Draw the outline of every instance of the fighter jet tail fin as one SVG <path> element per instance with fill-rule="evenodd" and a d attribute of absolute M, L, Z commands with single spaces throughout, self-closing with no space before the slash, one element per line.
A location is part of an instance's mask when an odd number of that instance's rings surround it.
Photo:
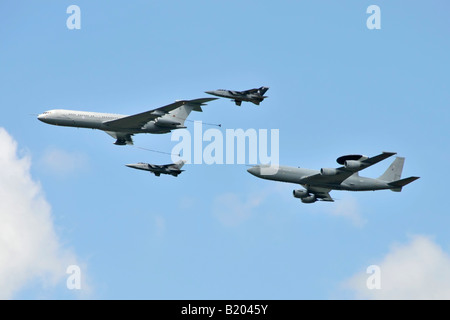
<path fill-rule="evenodd" d="M 268 91 L 269 87 L 260 87 L 258 91 L 261 96 L 262 96 Z"/>
<path fill-rule="evenodd" d="M 176 162 L 175 161 L 174 165 L 177 169 L 181 169 L 184 165 L 186 162 L 186 160 L 180 160 Z"/>
<path fill-rule="evenodd" d="M 391 190 L 395 192 L 400 192 L 402 191 L 402 187 L 420 178 L 418 177 L 413 177 L 415 176 L 411 177 L 395 181 L 388 183 L 388 185 L 392 187 Z"/>
<path fill-rule="evenodd" d="M 388 182 L 393 182 L 399 180 L 401 177 L 402 172 L 405 159 L 404 157 L 396 157 L 396 158 L 385 172 L 377 179 L 382 180 Z"/>
<path fill-rule="evenodd" d="M 269 89 L 268 87 L 262 87 L 258 89 L 259 93 L 259 94 L 263 96 Z"/>

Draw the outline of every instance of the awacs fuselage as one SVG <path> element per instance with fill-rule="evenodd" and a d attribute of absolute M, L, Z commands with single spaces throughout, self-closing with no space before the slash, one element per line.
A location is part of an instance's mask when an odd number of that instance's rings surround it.
<path fill-rule="evenodd" d="M 396 192 L 400 192 L 404 186 L 420 178 L 418 177 L 409 177 L 401 180 L 401 175 L 403 168 L 405 158 L 401 157 L 396 157 L 389 167 L 380 177 L 376 179 L 359 176 L 358 172 L 396 154 L 393 152 L 382 152 L 381 154 L 371 157 L 360 155 L 348 155 L 337 158 L 337 162 L 343 166 L 336 168 L 324 168 L 317 170 L 299 168 L 284 166 L 269 166 L 259 165 L 248 169 L 248 172 L 259 178 L 284 182 L 299 184 L 303 186 L 306 190 L 293 190 L 293 196 L 300 199 L 304 203 L 313 203 L 319 200 L 326 201 L 334 201 L 329 192 L 333 190 L 362 191 L 371 191 L 388 189 Z"/>
<path fill-rule="evenodd" d="M 175 121 L 168 121 L 168 119 L 163 118 L 159 118 L 153 121 L 150 121 L 141 127 L 139 128 L 130 128 L 116 127 L 105 124 L 105 122 L 120 119 L 128 116 L 125 115 L 80 111 L 59 109 L 57 110 L 53 110 L 47 111 L 39 115 L 38 119 L 44 123 L 61 126 L 96 129 L 105 131 L 109 131 L 133 133 L 167 133 L 174 129 L 178 129 L 179 122 Z"/>
<path fill-rule="evenodd" d="M 285 166 L 279 166 L 277 171 L 274 167 L 273 172 L 278 171 L 272 175 L 271 169 L 263 165 L 259 166 L 254 166 L 246 171 L 259 178 L 283 182 L 300 184 L 307 189 L 309 185 L 301 183 L 301 178 L 314 175 L 321 174 L 321 171 L 317 170 L 308 169 Z M 328 182 L 320 183 L 314 183 L 314 187 L 318 187 L 336 190 L 359 191 L 369 191 L 391 189 L 394 187 L 388 185 L 388 182 L 366 177 L 359 176 L 357 172 L 353 174 L 341 183 L 332 183 Z M 268 173 L 264 173 L 265 169 Z"/>

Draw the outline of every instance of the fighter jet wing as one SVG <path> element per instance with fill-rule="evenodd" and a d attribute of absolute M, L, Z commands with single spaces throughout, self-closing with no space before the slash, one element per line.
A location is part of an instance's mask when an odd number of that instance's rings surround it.
<path fill-rule="evenodd" d="M 116 130 L 128 130 L 126 129 L 132 130 L 139 129 L 147 123 L 152 120 L 154 120 L 180 107 L 185 104 L 196 105 L 195 111 L 201 111 L 201 105 L 217 98 L 202 98 L 204 99 L 188 100 L 181 100 L 165 106 L 155 109 L 141 113 L 129 116 L 124 117 L 119 119 L 109 121 L 105 121 L 104 124 L 111 127 L 111 131 Z"/>
<path fill-rule="evenodd" d="M 158 169 L 162 169 L 167 166 L 163 165 L 149 164 L 148 164 L 150 170 L 151 169 L 155 169 L 154 170 Z"/>
<path fill-rule="evenodd" d="M 352 175 L 377 163 L 391 156 L 397 154 L 392 152 L 384 152 L 381 154 L 370 158 L 366 158 L 363 160 L 352 160 L 352 162 L 347 161 L 344 166 L 330 170 L 333 172 L 325 172 L 331 169 L 323 169 L 322 169 L 320 173 L 304 177 L 302 177 L 299 181 L 300 184 L 310 185 L 318 185 L 337 184 L 341 183 Z"/>
<path fill-rule="evenodd" d="M 180 170 L 179 167 L 175 166 L 177 165 L 173 163 L 170 164 L 159 165 L 153 164 L 148 164 L 151 168 L 156 169 L 167 169 L 169 171 L 177 171 L 181 172 L 186 170 Z"/>
<path fill-rule="evenodd" d="M 251 89 L 240 92 L 243 94 L 247 94 L 256 93 L 258 92 L 258 89 L 254 88 L 256 89 Z"/>
<path fill-rule="evenodd" d="M 172 162 L 171 164 L 156 165 L 152 165 L 150 166 L 154 166 L 155 168 L 164 169 L 162 168 L 171 169 L 174 165 Z"/>

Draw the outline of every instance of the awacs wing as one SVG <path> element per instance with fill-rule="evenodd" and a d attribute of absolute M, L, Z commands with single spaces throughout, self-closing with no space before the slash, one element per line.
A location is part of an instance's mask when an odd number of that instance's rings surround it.
<path fill-rule="evenodd" d="M 324 186 L 334 184 L 339 184 L 341 183 L 352 175 L 381 161 L 387 158 L 396 154 L 392 152 L 384 152 L 381 154 L 370 158 L 366 157 L 360 156 L 359 160 L 348 160 L 354 156 L 346 156 L 338 158 L 338 162 L 344 164 L 344 166 L 334 169 L 322 168 L 320 173 L 309 176 L 303 177 L 299 180 L 299 184 L 310 185 L 317 185 Z M 349 159 L 345 160 L 345 157 L 348 157 Z"/>
<path fill-rule="evenodd" d="M 365 169 L 383 160 L 396 154 L 395 152 L 382 152 L 382 153 L 376 156 L 370 158 L 364 157 L 362 157 L 358 160 L 347 160 L 343 161 L 344 166 L 339 169 L 344 169 L 353 172 L 357 172 L 361 170 Z M 338 158 L 338 163 L 340 163 L 340 161 L 345 157 L 340 157 L 342 158 Z"/>
<path fill-rule="evenodd" d="M 215 98 L 202 98 L 204 99 L 186 100 L 181 100 L 165 106 L 156 109 L 133 115 L 124 117 L 119 119 L 104 122 L 105 126 L 111 127 L 111 130 L 136 130 L 140 129 L 147 123 L 152 120 L 154 120 L 165 115 L 174 110 L 186 104 L 192 105 L 196 105 L 195 111 L 201 111 L 201 107 L 204 103 L 217 99 Z"/>
<path fill-rule="evenodd" d="M 106 133 L 116 139 L 116 142 L 113 144 L 120 145 L 133 145 L 132 134 L 130 133 L 117 132 L 109 131 L 105 131 Z"/>
<path fill-rule="evenodd" d="M 324 174 L 320 173 L 304 177 L 299 180 L 299 184 L 306 185 L 310 188 L 310 186 L 324 186 L 337 184 L 341 183 L 353 174 L 353 173 L 346 171 L 342 171 L 338 169 L 325 169 L 328 170 L 336 170 L 331 174 Z"/>

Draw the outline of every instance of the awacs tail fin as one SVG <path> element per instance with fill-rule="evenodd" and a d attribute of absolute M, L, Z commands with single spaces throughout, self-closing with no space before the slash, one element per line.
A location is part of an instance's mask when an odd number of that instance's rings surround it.
<path fill-rule="evenodd" d="M 167 122 L 167 126 L 174 125 L 178 128 L 184 128 L 184 123 L 186 119 L 192 111 L 202 112 L 201 106 L 206 105 L 206 101 L 207 102 L 218 99 L 216 98 L 200 98 L 202 99 L 189 100 L 183 101 L 183 104 L 179 107 L 169 112 L 169 113 L 158 119 L 157 124 L 164 126 Z"/>
<path fill-rule="evenodd" d="M 392 187 L 391 190 L 395 192 L 401 192 L 403 186 L 404 186 L 420 178 L 418 177 L 411 177 L 407 178 L 395 181 L 388 183 L 388 185 Z"/>
<path fill-rule="evenodd" d="M 258 93 L 262 96 L 268 91 L 269 87 L 261 87 L 258 89 Z"/>
<path fill-rule="evenodd" d="M 403 157 L 396 157 L 396 158 L 389 167 L 383 175 L 379 177 L 379 180 L 382 180 L 388 183 L 392 191 L 397 192 L 402 192 L 402 187 L 420 178 L 418 177 L 412 177 L 401 179 L 401 176 L 404 164 L 405 158 Z"/>
<path fill-rule="evenodd" d="M 393 182 L 399 180 L 400 180 L 402 172 L 405 159 L 404 157 L 396 157 L 396 158 L 385 172 L 385 173 L 378 178 L 379 179 L 388 182 Z"/>

